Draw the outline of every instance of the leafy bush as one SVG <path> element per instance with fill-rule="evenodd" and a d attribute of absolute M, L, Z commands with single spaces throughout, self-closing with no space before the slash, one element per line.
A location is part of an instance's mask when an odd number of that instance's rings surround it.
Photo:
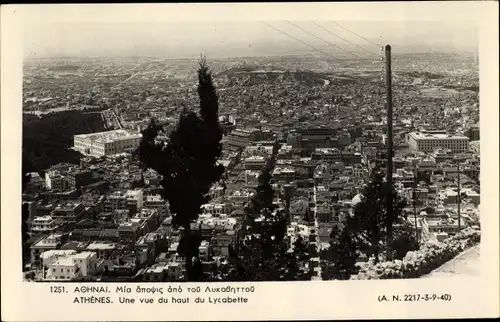
<path fill-rule="evenodd" d="M 458 254 L 480 242 L 480 232 L 471 229 L 467 229 L 456 235 L 447 239 L 441 243 L 437 242 L 429 242 L 417 251 L 409 251 L 402 260 L 397 260 L 390 262 L 384 262 L 376 264 L 371 260 L 361 266 L 358 274 L 351 276 L 351 280 L 380 279 L 392 279 L 417 278 L 430 273 L 458 255 Z"/>

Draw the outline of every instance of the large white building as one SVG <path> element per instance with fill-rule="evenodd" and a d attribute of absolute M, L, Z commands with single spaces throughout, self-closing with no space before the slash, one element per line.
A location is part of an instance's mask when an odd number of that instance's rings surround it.
<path fill-rule="evenodd" d="M 80 253 L 69 254 L 64 256 L 53 257 L 53 259 L 48 266 L 46 277 L 46 280 L 70 280 L 81 277 L 94 274 L 99 268 L 97 252 L 82 252 Z"/>
<path fill-rule="evenodd" d="M 134 189 L 136 190 L 128 190 L 125 195 L 127 199 L 127 203 L 133 204 L 136 205 L 138 210 L 142 209 L 144 201 L 144 199 L 143 190 L 139 189 Z"/>
<path fill-rule="evenodd" d="M 74 149 L 84 154 L 98 157 L 122 153 L 130 149 L 134 149 L 139 145 L 141 137 L 141 133 L 132 132 L 121 129 L 111 131 L 87 134 L 74 135 Z"/>
<path fill-rule="evenodd" d="M 412 132 L 407 135 L 407 142 L 410 148 L 416 151 L 425 152 L 432 152 L 438 149 L 445 149 L 450 150 L 454 153 L 464 152 L 469 150 L 469 138 L 465 136 L 459 135 L 453 135 L 449 134 L 445 131 L 422 131 L 418 132 Z"/>

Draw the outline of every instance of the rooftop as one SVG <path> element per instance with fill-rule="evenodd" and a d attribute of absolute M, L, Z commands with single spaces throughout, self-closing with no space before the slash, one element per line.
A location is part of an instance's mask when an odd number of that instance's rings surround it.
<path fill-rule="evenodd" d="M 86 249 L 89 243 L 88 241 L 71 241 L 69 242 L 68 242 L 61 247 L 61 250 L 68 250 L 72 251 L 78 249 Z"/>
<path fill-rule="evenodd" d="M 315 151 L 316 153 L 327 154 L 331 154 L 335 153 L 336 154 L 340 153 L 340 150 L 337 148 L 316 148 Z"/>
<path fill-rule="evenodd" d="M 421 131 L 419 132 L 411 132 L 409 135 L 418 140 L 420 139 L 433 140 L 443 140 L 452 139 L 469 140 L 466 136 L 454 134 L 451 134 L 444 131 Z"/>
<path fill-rule="evenodd" d="M 52 234 L 41 239 L 36 243 L 31 247 L 45 247 L 50 246 L 48 247 L 53 247 L 60 243 L 61 241 L 61 235 L 59 234 Z"/>
<path fill-rule="evenodd" d="M 53 210 L 73 210 L 83 204 L 80 202 L 68 202 L 66 203 L 57 205 L 57 207 Z"/>
<path fill-rule="evenodd" d="M 88 251 L 84 252 L 83 252 L 71 255 L 72 259 L 85 259 L 90 257 L 97 253 L 89 251 Z"/>
<path fill-rule="evenodd" d="M 53 220 L 51 216 L 47 215 L 45 216 L 41 216 L 34 218 L 35 223 L 37 221 L 51 221 Z"/>
<path fill-rule="evenodd" d="M 136 197 L 140 195 L 143 191 L 140 189 L 135 189 L 133 190 L 127 190 L 126 192 L 126 196 L 131 197 Z"/>
<path fill-rule="evenodd" d="M 102 132 L 76 135 L 73 137 L 78 138 L 89 139 L 97 143 L 107 143 L 119 140 L 122 140 L 134 138 L 140 138 L 142 134 L 138 133 L 129 131 L 121 129 L 117 130 Z"/>
<path fill-rule="evenodd" d="M 94 242 L 87 246 L 88 251 L 89 250 L 108 250 L 116 248 L 116 244 L 112 243 Z"/>
<path fill-rule="evenodd" d="M 118 228 L 119 231 L 132 230 L 136 230 L 140 227 L 140 223 L 138 222 L 129 221 L 129 222 L 122 223 Z"/>
<path fill-rule="evenodd" d="M 51 257 L 62 256 L 66 256 L 71 255 L 76 253 L 76 251 L 74 250 L 50 250 L 43 252 L 40 256 L 44 259 L 46 259 Z"/>
<path fill-rule="evenodd" d="M 246 158 L 245 161 L 263 161 L 266 159 L 262 156 L 260 156 L 254 155 L 256 156 L 251 156 Z"/>
<path fill-rule="evenodd" d="M 73 261 L 73 257 L 69 256 L 65 257 L 61 257 L 57 259 L 58 260 L 54 262 L 53 265 L 66 266 L 74 266 L 75 264 Z"/>

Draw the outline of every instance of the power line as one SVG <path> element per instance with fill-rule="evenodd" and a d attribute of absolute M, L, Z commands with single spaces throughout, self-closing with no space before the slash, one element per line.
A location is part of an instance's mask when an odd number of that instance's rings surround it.
<path fill-rule="evenodd" d="M 261 22 L 263 23 L 269 27 L 289 37 L 309 47 L 315 50 L 324 54 L 332 57 L 336 59 L 339 59 L 330 53 L 317 48 L 295 37 L 277 28 L 276 28 L 269 24 L 264 21 Z"/>
<path fill-rule="evenodd" d="M 378 48 L 382 47 L 382 46 L 373 42 L 368 39 L 367 39 L 351 30 L 343 26 L 339 23 L 335 21 L 332 21 L 336 24 L 343 29 L 348 31 L 364 40 L 378 47 Z"/>
<path fill-rule="evenodd" d="M 313 21 L 312 23 L 316 25 L 318 27 L 322 29 L 328 33 L 349 43 L 352 45 L 357 47 L 363 50 L 372 54 L 380 57 L 380 54 L 375 53 L 352 42 L 340 36 L 325 28 L 317 23 Z M 379 46 L 378 46 L 379 48 L 381 47 Z"/>
<path fill-rule="evenodd" d="M 322 26 L 317 23 L 313 21 L 312 23 L 316 25 L 318 27 L 330 34 L 334 36 L 351 44 L 352 45 L 357 47 L 364 51 L 368 52 L 372 54 L 380 57 L 380 54 L 376 53 L 350 41 L 338 35 Z M 379 48 L 381 47 L 377 45 Z"/>
<path fill-rule="evenodd" d="M 359 58 L 364 58 L 356 54 L 349 52 L 346 50 L 337 45 L 331 43 L 321 38 L 299 26 L 289 21 L 285 21 L 288 23 L 297 28 L 314 37 L 326 43 L 331 46 L 336 47 L 343 51 L 355 56 Z"/>

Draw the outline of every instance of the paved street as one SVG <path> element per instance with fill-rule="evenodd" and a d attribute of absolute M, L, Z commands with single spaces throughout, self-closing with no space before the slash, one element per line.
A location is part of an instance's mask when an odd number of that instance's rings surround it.
<path fill-rule="evenodd" d="M 471 248 L 460 254 L 452 260 L 448 262 L 425 277 L 451 277 L 459 275 L 466 276 L 479 276 L 480 272 L 480 246 L 478 245 Z"/>

